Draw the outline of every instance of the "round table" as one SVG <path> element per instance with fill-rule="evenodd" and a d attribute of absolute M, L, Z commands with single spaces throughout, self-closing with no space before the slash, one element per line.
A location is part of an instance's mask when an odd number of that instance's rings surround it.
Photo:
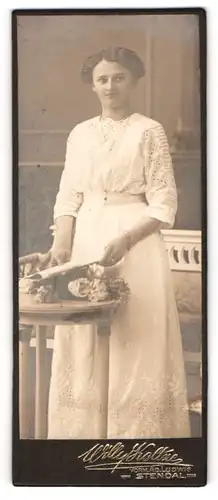
<path fill-rule="evenodd" d="M 99 438 L 107 438 L 107 430 L 108 396 L 109 370 L 109 345 L 110 327 L 112 319 L 118 305 L 117 301 L 100 302 L 96 303 L 83 300 L 76 300 L 64 301 L 48 304 L 39 304 L 20 296 L 19 313 L 20 328 L 19 341 L 19 413 L 20 439 L 29 439 L 28 420 L 28 396 L 28 368 L 30 349 L 30 342 L 32 334 L 32 328 L 35 328 L 36 340 L 36 375 L 35 398 L 35 439 L 46 439 L 47 435 L 47 397 L 45 387 L 46 345 L 46 334 L 47 326 L 82 324 L 88 324 L 97 329 L 98 354 L 97 358 L 99 375 L 99 383 L 100 399 L 101 403 L 99 417 Z"/>

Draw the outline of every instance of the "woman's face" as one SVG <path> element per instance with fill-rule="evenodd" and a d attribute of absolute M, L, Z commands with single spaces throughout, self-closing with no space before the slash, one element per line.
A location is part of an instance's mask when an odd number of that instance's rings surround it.
<path fill-rule="evenodd" d="M 93 73 L 93 89 L 96 93 L 103 107 L 107 107 L 118 108 L 122 107 L 128 104 L 130 99 L 131 94 L 136 83 L 136 81 L 128 69 L 125 68 L 116 62 L 111 62 L 103 60 L 94 67 Z"/>

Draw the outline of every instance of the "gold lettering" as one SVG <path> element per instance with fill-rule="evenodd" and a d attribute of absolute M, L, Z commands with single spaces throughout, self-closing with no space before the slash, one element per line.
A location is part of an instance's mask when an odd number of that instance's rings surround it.
<path fill-rule="evenodd" d="M 161 456 L 161 461 L 164 462 L 169 462 L 170 458 L 171 455 L 168 453 L 166 453 L 162 458 Z"/>
<path fill-rule="evenodd" d="M 180 471 L 179 478 L 181 479 L 185 479 L 185 477 Z"/>
<path fill-rule="evenodd" d="M 174 454 L 174 456 L 173 454 L 169 460 L 171 462 L 182 463 L 183 461 L 184 460 L 180 458 L 179 459 L 178 454 Z M 174 451 L 173 449 L 172 451 Z"/>
<path fill-rule="evenodd" d="M 163 472 L 157 472 L 157 478 L 164 479 L 164 475 Z"/>
<path fill-rule="evenodd" d="M 133 464 L 133 468 L 136 472 L 140 467 L 147 464 L 149 466 L 143 470 L 150 470 L 150 473 L 158 472 L 159 473 L 173 474 L 184 473 L 184 470 L 191 471 L 193 467 L 188 464 L 186 468 L 184 462 L 175 451 L 167 446 L 161 446 L 156 449 L 155 443 L 149 443 L 145 441 L 141 444 L 137 442 L 130 450 L 125 451 L 125 445 L 121 441 L 114 444 L 107 443 L 103 444 L 98 443 L 77 457 L 83 460 L 83 462 L 90 465 L 86 465 L 86 468 L 91 469 L 97 469 L 102 466 L 100 461 L 104 460 L 104 467 L 108 468 L 113 473 L 117 468 L 122 469 L 123 467 L 131 469 L 131 461 Z M 176 467 L 179 463 L 181 467 Z M 96 466 L 91 465 L 96 464 Z"/>
<path fill-rule="evenodd" d="M 92 463 L 101 458 L 101 452 L 99 457 L 98 454 L 96 458 L 96 455 L 99 451 L 100 453 L 103 447 L 104 449 L 104 446 L 99 444 L 97 444 L 92 447 L 94 448 L 92 448 L 83 454 L 78 457 L 79 458 L 83 458 L 83 462 L 87 462 Z"/>
<path fill-rule="evenodd" d="M 106 444 L 103 450 L 102 457 L 100 457 L 104 460 L 109 457 L 110 451 L 112 447 L 112 445 Z"/>
<path fill-rule="evenodd" d="M 116 458 L 116 454 L 120 452 L 121 451 L 123 451 L 124 447 L 124 445 L 120 442 L 116 443 L 113 447 L 112 445 L 112 448 L 109 454 L 109 458 Z"/>
<path fill-rule="evenodd" d="M 150 473 L 150 478 L 152 479 L 156 479 L 156 473 Z"/>
<path fill-rule="evenodd" d="M 167 450 L 168 447 L 161 447 L 156 450 L 154 452 L 152 456 L 152 460 L 159 460 L 162 453 Z"/>
<path fill-rule="evenodd" d="M 165 474 L 166 479 L 171 479 L 171 473 L 167 472 Z"/>

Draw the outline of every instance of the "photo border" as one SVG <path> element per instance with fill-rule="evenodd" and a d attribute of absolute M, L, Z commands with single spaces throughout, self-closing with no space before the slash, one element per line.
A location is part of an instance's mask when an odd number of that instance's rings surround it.
<path fill-rule="evenodd" d="M 163 487 L 172 486 L 205 486 L 207 479 L 207 386 L 208 380 L 207 329 L 207 156 L 206 123 L 207 119 L 206 106 L 207 62 L 206 45 L 206 11 L 201 8 L 160 8 L 136 9 L 132 8 L 90 9 L 17 9 L 12 12 L 12 114 L 13 140 L 13 421 L 12 430 L 13 438 L 12 481 L 14 486 L 129 486 L 145 487 L 159 486 Z M 174 449 L 176 454 L 183 459 L 185 463 L 192 464 L 195 475 L 186 479 L 142 480 L 132 479 L 125 482 L 116 470 L 113 474 L 107 471 L 87 471 L 82 460 L 77 457 L 99 442 L 96 440 L 27 440 L 19 439 L 19 352 L 18 348 L 19 338 L 18 278 L 19 260 L 18 244 L 19 226 L 19 201 L 18 192 L 19 178 L 18 155 L 18 73 L 17 48 L 17 16 L 70 16 L 75 14 L 84 15 L 143 15 L 147 14 L 176 15 L 197 15 L 199 20 L 200 60 L 201 125 L 201 193 L 202 269 L 202 432 L 201 438 L 151 439 L 99 440 L 106 443 L 113 444 L 122 441 L 127 451 L 132 449 L 133 445 L 137 443 L 153 443 L 158 446 L 164 446 Z"/>

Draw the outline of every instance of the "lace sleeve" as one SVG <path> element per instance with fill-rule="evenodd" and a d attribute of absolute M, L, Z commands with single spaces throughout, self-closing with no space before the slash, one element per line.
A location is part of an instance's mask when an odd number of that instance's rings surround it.
<path fill-rule="evenodd" d="M 83 201 L 83 196 L 80 179 L 81 174 L 81 170 L 80 166 L 81 164 L 76 131 L 76 126 L 72 131 L 68 137 L 66 150 L 65 163 L 60 182 L 58 194 L 57 193 L 54 209 L 54 220 L 61 216 L 65 216 L 68 215 L 76 217 L 79 209 Z"/>
<path fill-rule="evenodd" d="M 171 157 L 168 143 L 165 132 L 161 124 L 157 124 L 154 128 L 146 131 L 145 148 L 144 147 L 145 155 L 145 193 L 149 205 L 147 211 L 148 215 L 165 223 L 164 227 L 169 229 L 173 227 L 177 210 L 177 193 Z"/>

